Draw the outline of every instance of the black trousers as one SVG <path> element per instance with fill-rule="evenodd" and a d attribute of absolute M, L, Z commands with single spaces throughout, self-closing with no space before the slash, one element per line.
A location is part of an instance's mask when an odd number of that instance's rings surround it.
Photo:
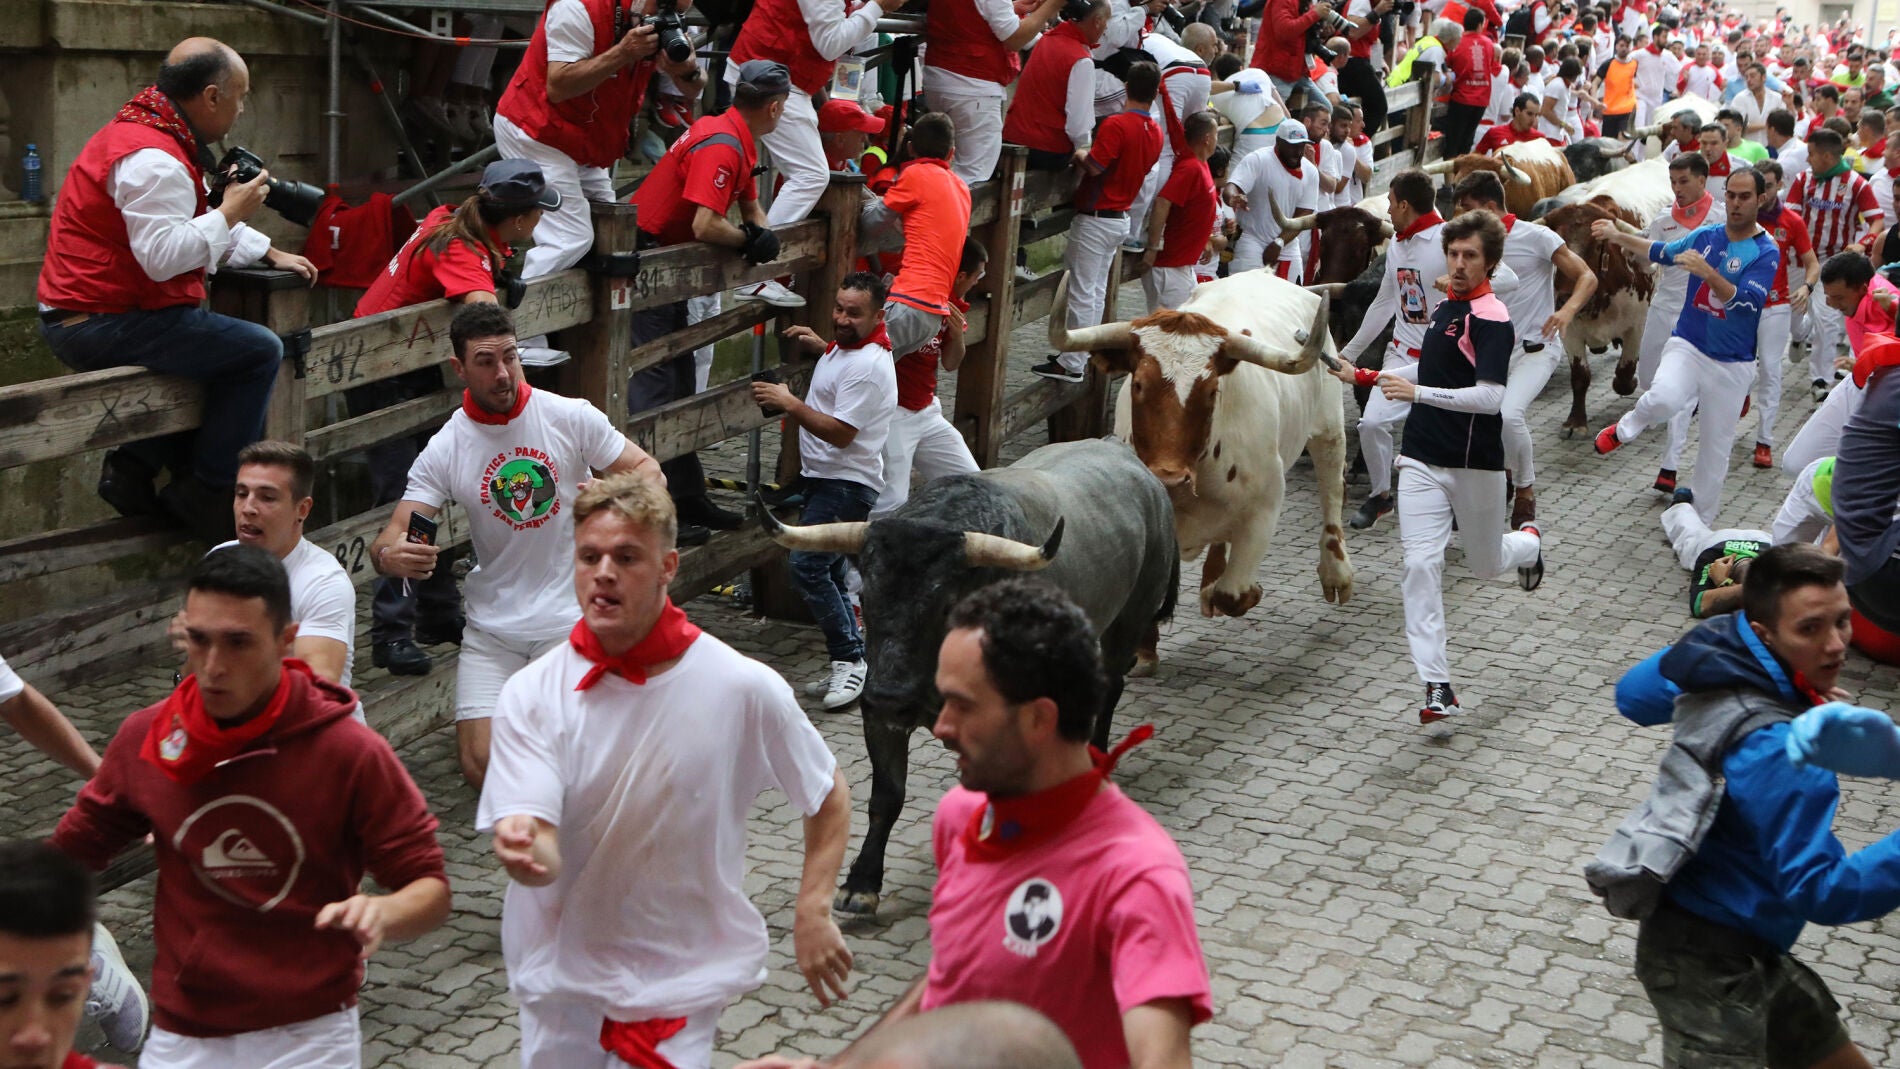
<path fill-rule="evenodd" d="M 429 579 L 417 581 L 383 578 L 374 583 L 370 636 L 372 644 L 412 638 L 419 615 L 434 621 L 451 621 L 461 613 L 460 595 L 451 568 L 439 566 Z M 409 470 L 431 435 L 417 434 L 377 443 L 366 450 L 373 503 L 378 506 L 400 500 L 405 492 Z M 442 376 L 436 369 L 422 369 L 345 391 L 346 405 L 352 416 L 359 416 L 442 390 Z"/>
<path fill-rule="evenodd" d="M 1366 131 L 1369 135 L 1384 127 L 1387 111 L 1384 80 L 1373 67 L 1369 58 L 1350 57 L 1339 74 L 1340 95 L 1358 100 L 1364 111 Z"/>
<path fill-rule="evenodd" d="M 1469 152 L 1473 145 L 1477 128 L 1485 110 L 1485 105 L 1451 103 L 1440 126 L 1444 141 L 1441 151 L 1442 158 L 1449 159 Z"/>
<path fill-rule="evenodd" d="M 690 349 L 657 365 L 635 373 L 628 381 L 628 413 L 635 414 L 695 395 L 696 375 L 694 352 Z M 632 324 L 632 342 L 636 347 L 687 327 L 687 308 L 685 300 L 672 304 L 636 312 Z M 703 467 L 695 452 L 660 463 L 672 498 L 677 502 L 706 498 L 707 492 Z"/>

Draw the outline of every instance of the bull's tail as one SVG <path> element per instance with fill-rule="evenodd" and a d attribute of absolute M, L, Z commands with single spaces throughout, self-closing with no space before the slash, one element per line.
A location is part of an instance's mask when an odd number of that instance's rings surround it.
<path fill-rule="evenodd" d="M 1155 620 L 1156 625 L 1170 622 L 1177 606 L 1181 572 L 1181 563 L 1179 554 L 1175 553 L 1172 558 L 1170 577 L 1166 587 L 1163 600 L 1156 613 Z"/>

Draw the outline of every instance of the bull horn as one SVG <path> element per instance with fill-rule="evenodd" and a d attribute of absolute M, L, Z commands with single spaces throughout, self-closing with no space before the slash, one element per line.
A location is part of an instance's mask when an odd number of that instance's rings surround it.
<path fill-rule="evenodd" d="M 1634 142 L 1640 142 L 1646 140 L 1650 137 L 1659 135 L 1665 124 L 1659 123 L 1635 129 L 1632 134 Z"/>
<path fill-rule="evenodd" d="M 1347 287 L 1347 283 L 1317 283 L 1304 286 L 1303 288 L 1311 292 L 1326 298 L 1342 295 Z"/>
<path fill-rule="evenodd" d="M 1280 241 L 1283 243 L 1290 240 L 1296 235 L 1317 226 L 1318 220 L 1317 214 L 1289 219 L 1282 214 L 1272 197 L 1269 193 L 1266 197 L 1273 220 L 1280 232 Z"/>
<path fill-rule="evenodd" d="M 1382 239 L 1390 239 L 1395 235 L 1396 231 L 1395 227 L 1386 218 L 1379 221 L 1381 231 Z"/>
<path fill-rule="evenodd" d="M 1059 548 L 1065 526 L 1065 519 L 1059 516 L 1054 528 L 1046 541 L 1040 546 L 986 533 L 966 532 L 964 536 L 966 560 L 971 566 L 1023 572 L 1040 570 L 1049 564 Z"/>
<path fill-rule="evenodd" d="M 1619 148 L 1613 148 L 1613 143 L 1608 138 L 1596 140 L 1595 145 L 1602 157 L 1608 159 L 1613 159 L 1626 155 L 1634 149 L 1636 142 L 1632 141 L 1624 144 Z"/>
<path fill-rule="evenodd" d="M 1513 166 L 1508 159 L 1500 158 L 1505 172 L 1511 181 L 1518 184 L 1532 184 L 1533 180 L 1530 175 Z"/>
<path fill-rule="evenodd" d="M 1060 281 L 1048 319 L 1048 340 L 1057 352 L 1092 352 L 1106 350 L 1125 350 L 1133 348 L 1133 335 L 1128 321 L 1122 321 L 1072 330 L 1066 327 L 1066 314 L 1068 303 L 1069 274 L 1065 271 Z"/>
<path fill-rule="evenodd" d="M 1225 354 L 1232 359 L 1254 364 L 1267 369 L 1291 375 L 1301 374 L 1312 368 L 1323 352 L 1327 337 L 1330 296 L 1320 293 L 1321 298 L 1313 319 L 1307 329 L 1296 332 L 1295 338 L 1302 343 L 1302 348 L 1291 358 L 1268 349 L 1262 342 L 1248 335 L 1229 333 L 1225 341 Z"/>
<path fill-rule="evenodd" d="M 856 554 L 862 549 L 868 526 L 867 522 L 837 522 L 804 526 L 785 525 L 776 518 L 761 498 L 757 498 L 763 529 L 782 547 L 794 551 Z"/>
<path fill-rule="evenodd" d="M 1423 172 L 1429 175 L 1441 175 L 1450 173 L 1456 163 L 1455 159 L 1448 159 L 1429 163 L 1420 168 Z"/>

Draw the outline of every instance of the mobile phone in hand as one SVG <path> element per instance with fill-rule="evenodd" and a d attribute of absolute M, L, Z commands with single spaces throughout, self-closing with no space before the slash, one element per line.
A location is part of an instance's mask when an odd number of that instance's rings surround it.
<path fill-rule="evenodd" d="M 406 535 L 406 541 L 414 544 L 435 545 L 439 527 L 438 522 L 417 512 L 411 512 Z"/>
<path fill-rule="evenodd" d="M 781 381 L 776 368 L 766 368 L 751 375 L 751 382 L 765 382 L 777 384 Z M 783 410 L 775 406 L 759 405 L 760 409 L 763 416 L 768 418 L 783 415 Z"/>

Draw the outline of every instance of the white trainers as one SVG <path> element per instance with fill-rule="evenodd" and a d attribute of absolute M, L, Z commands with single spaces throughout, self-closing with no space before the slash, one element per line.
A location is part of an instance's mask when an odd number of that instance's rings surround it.
<path fill-rule="evenodd" d="M 84 1014 L 98 1023 L 111 1045 L 122 1052 L 134 1053 L 142 1046 L 149 1023 L 150 1011 L 146 994 L 127 966 L 113 936 L 103 925 L 95 923 L 91 963 L 95 975 L 84 1005 Z"/>
<path fill-rule="evenodd" d="M 823 708 L 829 711 L 840 709 L 858 700 L 863 688 L 867 672 L 867 665 L 862 659 L 854 662 L 831 661 L 831 673 L 822 702 Z"/>
<path fill-rule="evenodd" d="M 528 367 L 545 367 L 556 366 L 567 363 L 572 357 L 567 351 L 540 346 L 529 346 L 518 349 L 518 354 L 521 364 Z"/>
<path fill-rule="evenodd" d="M 757 300 L 777 307 L 790 308 L 806 307 L 806 299 L 775 280 L 769 279 L 764 281 L 737 289 L 734 294 L 741 300 Z"/>

